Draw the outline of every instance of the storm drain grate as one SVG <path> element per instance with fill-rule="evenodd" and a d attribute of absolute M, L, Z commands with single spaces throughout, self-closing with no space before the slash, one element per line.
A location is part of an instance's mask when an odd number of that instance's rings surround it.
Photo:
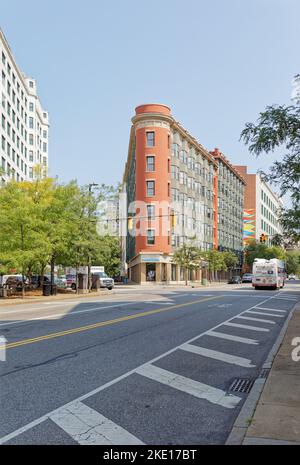
<path fill-rule="evenodd" d="M 270 368 L 264 368 L 260 373 L 259 378 L 267 378 L 269 374 L 270 370 Z"/>
<path fill-rule="evenodd" d="M 229 391 L 245 393 L 249 393 L 254 383 L 254 380 L 250 379 L 238 378 L 236 378 L 232 383 L 229 389 Z"/>

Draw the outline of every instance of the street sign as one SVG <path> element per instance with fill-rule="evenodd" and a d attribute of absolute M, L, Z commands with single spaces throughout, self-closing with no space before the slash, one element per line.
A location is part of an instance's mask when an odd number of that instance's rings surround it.
<path fill-rule="evenodd" d="M 104 271 L 104 266 L 91 266 L 91 273 L 103 273 Z"/>

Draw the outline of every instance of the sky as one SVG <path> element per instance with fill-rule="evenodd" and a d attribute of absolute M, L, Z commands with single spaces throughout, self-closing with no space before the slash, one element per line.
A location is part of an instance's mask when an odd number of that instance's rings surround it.
<path fill-rule="evenodd" d="M 93 182 L 115 185 L 121 180 L 127 156 L 131 121 L 136 106 L 143 103 L 163 103 L 170 106 L 173 115 L 208 151 L 217 147 L 235 164 L 248 164 L 250 173 L 270 166 L 275 154 L 263 155 L 256 159 L 238 139 L 246 121 L 254 122 L 268 104 L 291 104 L 292 77 L 300 71 L 299 53 L 300 47 L 299 21 L 300 15 L 300 2 L 296 0 L 155 0 L 84 0 L 1 0 L 0 24 L 18 64 L 24 73 L 36 79 L 41 103 L 50 113 L 50 137 L 49 154 L 50 176 L 57 176 L 62 183 L 76 178 L 81 185 Z"/>

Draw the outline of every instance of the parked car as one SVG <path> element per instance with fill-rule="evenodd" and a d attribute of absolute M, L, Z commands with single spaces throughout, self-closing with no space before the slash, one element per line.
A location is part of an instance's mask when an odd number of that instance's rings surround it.
<path fill-rule="evenodd" d="M 21 292 L 22 290 L 22 275 L 10 275 L 12 276 L 8 276 L 6 280 L 5 285 L 6 288 L 16 292 Z M 29 280 L 25 279 L 25 288 L 28 289 L 28 281 Z"/>
<path fill-rule="evenodd" d="M 242 283 L 252 283 L 253 275 L 250 273 L 245 273 L 244 275 L 243 273 L 242 279 Z"/>
<path fill-rule="evenodd" d="M 55 276 L 54 277 L 54 284 L 59 288 L 66 288 L 67 286 L 67 280 L 65 276 L 59 276 L 61 277 Z M 44 276 L 47 278 L 47 283 L 51 283 L 51 275 Z"/>
<path fill-rule="evenodd" d="M 242 282 L 242 280 L 240 276 L 234 276 L 230 278 L 228 282 L 228 284 L 241 284 Z"/>
<path fill-rule="evenodd" d="M 35 289 L 39 288 L 41 287 L 42 277 L 41 275 L 32 275 L 30 279 L 31 281 L 31 283 Z M 46 283 L 50 283 L 50 279 L 46 276 L 44 276 L 43 282 Z"/>
<path fill-rule="evenodd" d="M 65 277 L 66 277 L 66 281 L 67 287 L 71 288 L 72 290 L 76 290 L 76 275 L 74 274 L 66 274 Z"/>
<path fill-rule="evenodd" d="M 297 278 L 295 274 L 291 274 L 288 276 L 288 280 L 296 280 Z"/>
<path fill-rule="evenodd" d="M 5 275 L 1 276 L 1 285 L 5 285 L 7 280 L 8 279 L 12 277 L 14 278 L 18 277 L 21 281 L 22 279 L 22 275 L 20 274 L 13 274 L 9 275 Z"/>

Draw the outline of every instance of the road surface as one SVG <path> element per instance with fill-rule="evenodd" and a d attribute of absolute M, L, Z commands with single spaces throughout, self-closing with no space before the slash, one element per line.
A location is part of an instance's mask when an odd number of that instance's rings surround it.
<path fill-rule="evenodd" d="M 262 366 L 291 310 L 300 296 L 300 282 L 292 282 L 280 291 L 254 291 L 249 284 L 196 289 L 180 287 L 160 290 L 128 290 L 120 287 L 113 296 L 8 306 L 0 308 L 0 335 L 7 339 L 6 362 L 0 362 L 0 444 L 164 444 L 168 445 L 201 444 L 224 444 L 248 393 L 231 390 L 233 381 L 241 379 L 250 384 L 259 376 Z"/>

